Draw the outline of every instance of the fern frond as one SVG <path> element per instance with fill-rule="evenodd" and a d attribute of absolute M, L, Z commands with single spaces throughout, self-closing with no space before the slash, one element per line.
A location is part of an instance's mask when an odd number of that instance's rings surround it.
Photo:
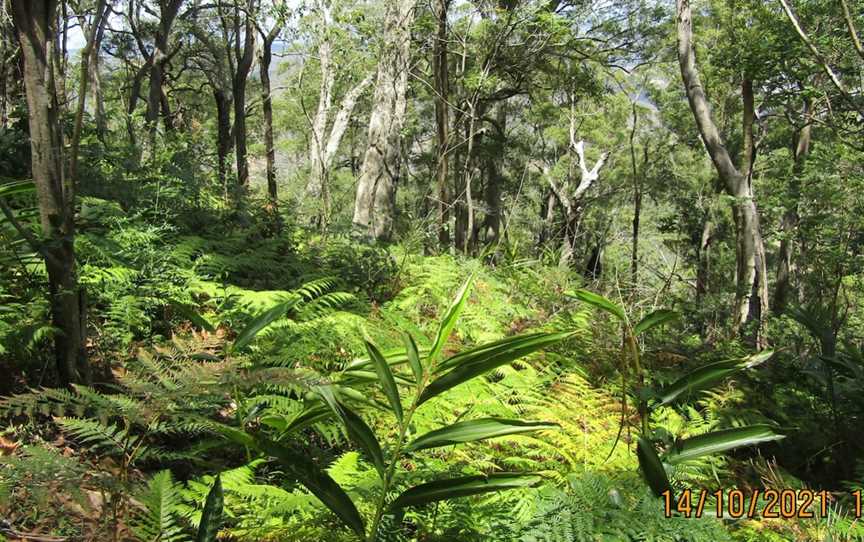
<path fill-rule="evenodd" d="M 146 491 L 138 498 L 144 507 L 144 511 L 136 516 L 132 526 L 133 532 L 142 540 L 164 542 L 185 542 L 191 539 L 184 532 L 178 520 L 179 516 L 180 494 L 178 488 L 169 470 L 163 470 L 154 475 L 148 483 Z"/>

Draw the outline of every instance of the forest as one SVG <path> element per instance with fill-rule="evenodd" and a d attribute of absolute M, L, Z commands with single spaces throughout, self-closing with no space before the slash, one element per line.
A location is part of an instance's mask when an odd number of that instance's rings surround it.
<path fill-rule="evenodd" d="M 864 394 L 864 0 L 0 0 L 0 542 L 481 542 L 837 542 L 863 540 Z"/>

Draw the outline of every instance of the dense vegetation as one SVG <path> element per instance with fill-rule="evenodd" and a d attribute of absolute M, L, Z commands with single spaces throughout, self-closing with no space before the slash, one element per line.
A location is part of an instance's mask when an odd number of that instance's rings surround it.
<path fill-rule="evenodd" d="M 0 540 L 281 541 L 835 541 L 863 539 L 864 446 L 858 432 L 864 420 L 864 70 L 862 0 L 620 0 L 0 0 Z M 771 490 L 785 496 L 771 509 Z"/>

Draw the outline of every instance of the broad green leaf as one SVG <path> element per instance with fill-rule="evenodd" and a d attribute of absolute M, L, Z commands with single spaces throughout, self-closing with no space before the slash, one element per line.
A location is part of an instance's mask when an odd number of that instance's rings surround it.
<path fill-rule="evenodd" d="M 269 309 L 253 319 L 238 335 L 231 348 L 233 352 L 237 352 L 246 346 L 268 325 L 285 315 L 298 301 L 297 298 L 281 303 Z"/>
<path fill-rule="evenodd" d="M 765 351 L 743 359 L 728 360 L 711 363 L 701 367 L 685 375 L 669 386 L 658 393 L 658 402 L 655 406 L 670 404 L 681 398 L 686 398 L 701 390 L 708 389 L 728 376 L 735 373 L 755 366 L 770 358 L 773 352 Z"/>
<path fill-rule="evenodd" d="M 679 314 L 673 311 L 665 309 L 660 309 L 645 316 L 633 329 L 635 335 L 638 335 L 656 326 L 664 324 L 679 317 Z"/>
<path fill-rule="evenodd" d="M 367 455 L 383 478 L 386 469 L 382 450 L 378 441 L 370 427 L 359 416 L 338 400 L 330 387 L 323 386 L 318 389 L 321 396 L 332 410 L 341 418 L 347 430 L 349 436 Z"/>
<path fill-rule="evenodd" d="M 391 349 L 382 352 L 383 357 L 386 359 L 389 365 L 394 366 L 400 365 L 409 362 L 407 352 L 403 349 Z M 359 357 L 352 360 L 346 367 L 346 371 L 356 370 L 361 369 L 370 365 L 372 360 L 367 357 Z M 418 348 L 418 353 L 422 356 L 428 355 L 430 349 L 426 348 Z"/>
<path fill-rule="evenodd" d="M 358 383 L 379 382 L 379 377 L 377 373 L 373 371 L 361 370 L 347 370 L 342 372 L 338 381 L 340 385 L 349 386 Z M 400 375 L 393 374 L 393 376 L 397 384 L 405 386 L 409 386 L 414 384 L 414 382 Z"/>
<path fill-rule="evenodd" d="M 441 480 L 423 484 L 410 488 L 397 497 L 388 508 L 393 511 L 410 506 L 418 506 L 442 500 L 510 489 L 529 487 L 533 486 L 541 482 L 541 477 L 534 474 L 499 473 L 486 476 L 480 475 Z"/>
<path fill-rule="evenodd" d="M 365 340 L 366 348 L 379 379 L 380 383 L 398 421 L 401 425 L 403 418 L 403 412 L 398 390 L 395 380 L 388 364 L 374 344 L 368 340 Z"/>
<path fill-rule="evenodd" d="M 626 322 L 627 320 L 624 310 L 618 305 L 614 303 L 602 296 L 593 292 L 584 289 L 580 289 L 567 294 L 595 307 L 606 311 L 618 318 L 621 322 Z"/>
<path fill-rule="evenodd" d="M 436 374 L 445 372 L 455 367 L 460 365 L 465 361 L 475 358 L 483 353 L 491 354 L 511 349 L 513 336 L 476 346 L 458 353 L 444 360 L 435 367 Z M 533 337 L 539 337 L 547 335 L 547 332 L 535 332 L 517 336 L 527 340 Z"/>
<path fill-rule="evenodd" d="M 213 485 L 206 498 L 199 526 L 197 531 L 196 542 L 216 542 L 218 532 L 221 528 L 224 499 L 220 475 L 217 475 Z"/>
<path fill-rule="evenodd" d="M 473 274 L 465 282 L 458 291 L 452 303 L 442 319 L 429 355 L 429 358 L 433 364 L 436 362 L 456 323 L 467 301 L 474 278 Z"/>
<path fill-rule="evenodd" d="M 666 490 L 672 490 L 664 467 L 652 443 L 644 437 L 640 436 L 637 443 L 637 454 L 639 465 L 644 478 L 656 496 L 661 496 Z"/>
<path fill-rule="evenodd" d="M 451 370 L 431 383 L 422 393 L 417 404 L 420 404 L 446 391 L 475 377 L 541 349 L 555 344 L 572 336 L 575 332 L 559 332 L 555 333 L 535 333 L 510 337 L 501 341 L 492 349 L 483 346 L 477 347 L 468 352 L 463 353 L 460 358 L 461 363 Z"/>
<path fill-rule="evenodd" d="M 736 448 L 755 444 L 783 439 L 786 436 L 775 433 L 772 427 L 766 424 L 755 425 L 716 431 L 677 441 L 665 454 L 665 458 L 669 463 L 674 464 L 702 456 L 722 452 Z"/>
<path fill-rule="evenodd" d="M 423 369 L 418 349 L 413 337 L 408 333 L 403 333 L 403 341 L 405 345 L 407 358 L 409 364 L 415 377 L 415 382 L 420 383 L 423 377 Z"/>
<path fill-rule="evenodd" d="M 255 437 L 256 449 L 279 460 L 282 467 L 284 468 L 354 531 L 358 536 L 363 537 L 365 532 L 363 521 L 355 505 L 345 491 L 325 472 L 316 465 L 307 455 L 299 453 L 280 444 L 261 437 Z"/>
<path fill-rule="evenodd" d="M 407 452 L 450 445 L 460 443 L 472 442 L 507 435 L 531 432 L 539 430 L 560 428 L 558 424 L 547 422 L 533 422 L 495 418 L 485 418 L 460 422 L 429 432 L 417 438 L 406 447 Z"/>
<path fill-rule="evenodd" d="M 332 511 L 356 533 L 362 538 L 365 532 L 364 524 L 360 515 L 350 498 L 340 486 L 306 454 L 295 451 L 279 443 L 272 441 L 261 435 L 252 435 L 232 427 L 214 422 L 209 422 L 212 428 L 230 440 L 258 451 L 268 456 L 278 459 L 283 469 L 302 484 L 326 506 Z"/>
<path fill-rule="evenodd" d="M 327 419 L 333 415 L 331 409 L 321 405 L 308 408 L 293 418 L 280 414 L 270 414 L 261 417 L 260 422 L 279 431 L 281 436 L 300 431 L 314 424 Z"/>

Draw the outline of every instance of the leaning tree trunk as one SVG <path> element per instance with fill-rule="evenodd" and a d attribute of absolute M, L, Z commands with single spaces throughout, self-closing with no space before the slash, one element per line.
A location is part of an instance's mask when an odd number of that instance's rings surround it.
<path fill-rule="evenodd" d="M 401 163 L 401 149 L 400 134 L 407 107 L 406 94 L 410 55 L 410 33 L 414 12 L 414 0 L 399 0 L 390 5 L 385 19 L 383 56 L 379 66 L 369 124 L 368 145 L 357 186 L 353 222 L 356 229 L 367 238 L 385 241 L 391 239 L 395 214 L 395 194 L 399 179 Z"/>
<path fill-rule="evenodd" d="M 733 209 L 736 227 L 736 291 L 732 322 L 733 333 L 738 334 L 744 325 L 753 322 L 756 329 L 755 343 L 758 348 L 766 347 L 765 320 L 768 304 L 767 276 L 764 247 L 761 235 L 758 212 L 753 197 L 751 182 L 751 174 L 754 151 L 753 146 L 752 127 L 754 118 L 752 84 L 748 79 L 742 84 L 744 147 L 741 172 L 735 167 L 711 116 L 710 109 L 695 62 L 695 54 L 692 43 L 692 28 L 690 0 L 677 0 L 677 31 L 679 64 L 690 107 L 707 150 L 728 194 L 734 197 Z"/>
<path fill-rule="evenodd" d="M 53 0 L 12 0 L 11 5 L 13 18 L 24 60 L 24 85 L 27 98 L 32 158 L 32 174 L 37 194 L 42 232 L 45 242 L 37 245 L 45 260 L 48 277 L 52 323 L 59 330 L 54 339 L 55 357 L 60 384 L 65 385 L 75 382 L 90 382 L 90 372 L 84 348 L 83 314 L 76 270 L 74 247 L 74 185 L 63 177 L 62 155 L 62 133 L 58 115 L 59 111 L 52 65 L 56 60 L 54 41 L 57 2 Z"/>

